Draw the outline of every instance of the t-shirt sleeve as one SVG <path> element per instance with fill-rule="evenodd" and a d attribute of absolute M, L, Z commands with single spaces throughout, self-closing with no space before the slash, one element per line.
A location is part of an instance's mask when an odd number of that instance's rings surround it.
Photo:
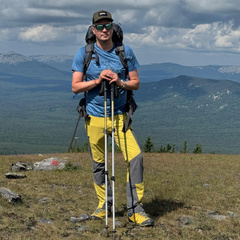
<path fill-rule="evenodd" d="M 77 52 L 74 58 L 72 65 L 72 71 L 74 71 L 83 72 L 84 70 L 84 65 L 85 51 L 85 47 L 81 48 L 77 51 Z"/>
<path fill-rule="evenodd" d="M 132 49 L 127 45 L 125 45 L 125 54 L 128 65 L 128 68 L 129 72 L 133 71 L 139 67 L 140 66 L 138 61 Z"/>

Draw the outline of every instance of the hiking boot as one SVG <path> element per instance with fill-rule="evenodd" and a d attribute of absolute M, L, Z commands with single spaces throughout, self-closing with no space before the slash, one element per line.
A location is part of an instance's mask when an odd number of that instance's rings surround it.
<path fill-rule="evenodd" d="M 149 227 L 154 225 L 154 223 L 153 219 L 149 218 L 143 210 L 142 212 L 134 213 L 129 213 L 128 216 L 129 222 L 130 222 L 134 223 L 143 227 Z"/>
<path fill-rule="evenodd" d="M 90 217 L 91 220 L 98 220 L 103 219 L 105 218 L 105 214 L 106 210 L 102 208 L 97 208 L 92 214 Z M 108 216 L 110 215 L 110 211 L 108 211 Z"/>

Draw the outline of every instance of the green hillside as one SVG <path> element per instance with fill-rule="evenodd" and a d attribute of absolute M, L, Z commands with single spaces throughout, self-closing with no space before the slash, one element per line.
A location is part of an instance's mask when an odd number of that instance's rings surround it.
<path fill-rule="evenodd" d="M 36 61 L 28 61 L 26 62 L 22 62 L 15 64 L 6 64 L 0 63 L 0 75 L 13 75 L 17 76 L 30 77 L 34 79 L 39 79 L 44 80 L 55 79 L 55 80 L 59 79 L 66 80 L 70 78 L 71 76 L 71 72 L 62 71 L 53 67 L 47 65 Z"/>
<path fill-rule="evenodd" d="M 140 89 L 134 93 L 139 107 L 137 111 L 133 116 L 133 126 L 142 147 L 149 135 L 156 149 L 169 144 L 176 144 L 176 153 L 183 149 L 183 142 L 187 140 L 189 152 L 192 152 L 196 144 L 201 144 L 204 153 L 227 153 L 232 154 L 240 152 L 238 145 L 240 136 L 239 108 L 240 104 L 240 84 L 232 81 L 203 79 L 186 76 L 180 76 L 176 78 L 147 83 L 142 83 Z M 76 109 L 82 94 L 73 99 L 73 94 L 71 90 L 71 80 L 43 80 L 32 78 L 2 75 L 0 79 L 0 99 L 1 103 L 0 120 L 0 154 L 44 153 L 55 152 L 65 152 L 68 148 L 78 116 Z M 83 123 L 81 121 L 77 134 L 81 145 L 86 139 Z"/>
<path fill-rule="evenodd" d="M 139 91 L 135 93 L 136 99 L 140 104 L 139 110 L 134 117 L 134 126 L 137 132 L 141 132 L 141 137 L 146 136 L 148 132 L 156 146 L 169 144 L 176 144 L 176 150 L 181 150 L 183 147 L 183 141 L 187 141 L 191 152 L 197 143 L 201 144 L 204 152 L 208 153 L 212 152 L 219 153 L 239 153 L 238 147 L 240 126 L 239 116 L 240 100 L 240 87 L 239 83 L 221 80 L 221 81 L 206 79 L 202 79 L 184 76 L 181 76 L 175 79 L 163 80 L 156 83 L 147 84 L 143 83 Z M 136 122 L 141 122 L 140 127 Z"/>
<path fill-rule="evenodd" d="M 157 64 L 144 65 L 139 67 L 139 74 L 143 82 L 147 82 L 158 81 L 164 79 L 168 79 L 177 77 L 181 75 L 193 76 L 201 78 L 218 79 L 223 79 L 223 80 L 227 79 L 235 81 L 240 82 L 240 66 L 221 66 L 217 65 L 197 66 L 183 66 L 178 64 L 168 63 L 155 63 Z"/>

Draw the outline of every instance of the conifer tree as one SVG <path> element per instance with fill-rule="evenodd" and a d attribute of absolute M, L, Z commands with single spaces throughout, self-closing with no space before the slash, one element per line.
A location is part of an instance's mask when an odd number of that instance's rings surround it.
<path fill-rule="evenodd" d="M 193 151 L 194 154 L 201 154 L 202 153 L 202 149 L 201 144 L 196 144 L 196 146 L 194 150 Z"/>
<path fill-rule="evenodd" d="M 154 149 L 154 145 L 151 140 L 150 136 L 149 135 L 148 138 L 146 140 L 143 151 L 146 152 L 152 152 Z"/>
<path fill-rule="evenodd" d="M 185 139 L 184 144 L 184 149 L 179 152 L 181 153 L 188 153 L 187 145 L 187 141 Z"/>

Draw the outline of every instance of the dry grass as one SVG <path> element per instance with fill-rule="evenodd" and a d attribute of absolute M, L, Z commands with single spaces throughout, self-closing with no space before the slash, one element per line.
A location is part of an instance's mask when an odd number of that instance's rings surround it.
<path fill-rule="evenodd" d="M 239 207 L 240 197 L 240 155 L 215 155 L 167 154 L 155 153 L 153 154 L 144 154 L 144 162 L 145 170 L 144 175 L 145 187 L 144 208 L 155 221 L 155 226 L 151 228 L 143 228 L 130 226 L 127 221 L 125 187 L 126 183 L 126 167 L 121 154 L 116 154 L 115 160 L 116 192 L 116 221 L 122 225 L 117 226 L 117 239 L 213 239 L 223 240 L 240 238 L 240 211 Z M 71 222 L 70 217 L 86 213 L 90 215 L 97 205 L 97 200 L 93 186 L 92 170 L 91 161 L 88 153 L 47 154 L 43 156 L 34 155 L 0 156 L 1 167 L 0 172 L 0 187 L 6 187 L 22 196 L 22 203 L 14 204 L 9 203 L 0 197 L 0 239 L 16 240 L 21 239 L 34 239 L 38 240 L 47 239 L 57 240 L 62 239 L 106 239 L 102 231 L 105 226 L 105 221 L 89 221 L 78 223 Z M 21 179 L 7 179 L 4 175 L 8 170 L 11 164 L 19 161 L 36 162 L 52 156 L 66 158 L 73 164 L 79 164 L 81 169 L 73 171 L 26 171 L 27 178 Z M 209 217 L 210 212 L 220 215 L 224 215 L 225 219 L 220 221 Z M 183 217 L 187 217 L 191 220 L 184 224 L 182 222 Z M 111 217 L 108 224 L 111 238 Z M 237 216 L 231 217 L 228 212 L 232 212 Z M 39 202 L 42 198 L 46 198 L 46 202 Z M 109 156 L 109 167 L 111 167 L 111 161 Z M 85 230 L 80 229 L 84 226 Z"/>

